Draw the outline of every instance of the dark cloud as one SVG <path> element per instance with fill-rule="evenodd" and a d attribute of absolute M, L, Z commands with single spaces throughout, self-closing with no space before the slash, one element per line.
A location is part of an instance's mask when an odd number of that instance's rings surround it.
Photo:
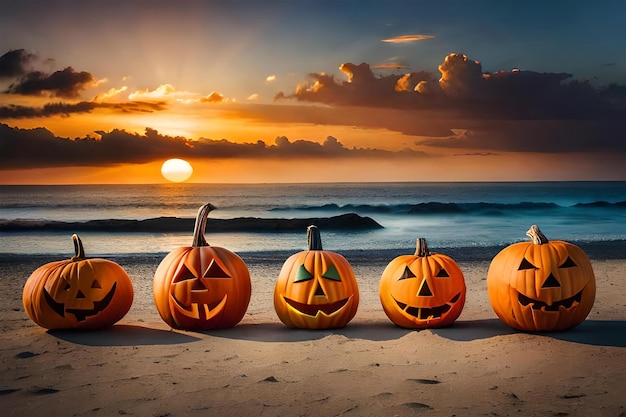
<path fill-rule="evenodd" d="M 16 82 L 9 86 L 7 93 L 29 95 L 49 95 L 53 97 L 68 98 L 77 98 L 81 91 L 85 89 L 94 82 L 94 78 L 91 73 L 83 71 L 77 72 L 70 66 L 65 69 L 48 74 L 38 71 L 29 72 L 23 76 Z"/>
<path fill-rule="evenodd" d="M 369 124 L 415 136 L 430 136 L 430 138 L 417 140 L 414 144 L 437 148 L 468 149 L 480 152 L 525 152 L 554 153 L 558 152 L 625 153 L 626 109 L 626 87 L 615 84 L 599 88 L 584 80 L 574 79 L 570 73 L 545 73 L 523 70 L 500 71 L 491 73 L 484 73 L 481 63 L 460 54 L 449 54 L 438 68 L 441 76 L 437 81 L 424 72 L 377 77 L 367 64 L 344 64 L 340 67 L 349 80 L 341 82 L 326 74 L 312 74 L 310 78 L 316 82 L 302 84 L 292 95 L 279 94 L 276 99 L 291 99 L 351 107 L 341 114 L 349 111 L 353 116 L 365 112 L 354 108 L 367 109 L 370 113 L 380 112 L 380 117 L 371 116 Z M 394 109 L 396 117 L 388 118 L 388 109 Z"/>
<path fill-rule="evenodd" d="M 34 59 L 34 55 L 27 52 L 23 49 L 18 49 L 16 50 L 11 50 L 0 57 L 0 79 L 5 78 L 17 78 L 27 73 L 28 71 L 28 64 Z"/>
<path fill-rule="evenodd" d="M 452 53 L 438 67 L 441 77 L 437 80 L 428 72 L 414 72 L 403 75 L 376 76 L 367 63 L 356 65 L 347 62 L 339 67 L 349 80 L 342 82 L 325 73 L 309 74 L 310 81 L 302 84 L 292 94 L 278 93 L 275 99 L 292 99 L 341 106 L 356 106 L 398 108 L 410 110 L 422 109 L 456 111 L 458 117 L 493 119 L 588 119 L 601 118 L 621 119 L 626 113 L 626 98 L 616 99 L 619 86 L 614 86 L 609 90 L 595 88 L 589 82 L 573 79 L 570 73 L 544 73 L 517 70 L 484 73 L 480 62 L 469 59 L 466 55 Z M 612 100 L 606 99 L 610 93 Z"/>
<path fill-rule="evenodd" d="M 407 157 L 425 157 L 424 153 L 408 150 L 397 152 L 366 148 L 347 148 L 334 137 L 329 136 L 323 144 L 305 140 L 290 141 L 286 136 L 277 137 L 274 145 L 267 145 L 261 141 L 253 143 L 234 143 L 225 139 L 217 140 L 203 138 L 196 140 L 159 134 L 156 130 L 147 128 L 144 135 L 134 134 L 118 129 L 108 132 L 96 131 L 97 138 L 90 136 L 72 139 L 57 137 L 45 128 L 29 129 L 14 128 L 0 123 L 0 169 L 21 169 L 70 166 L 103 166 L 124 163 L 144 163 L 174 156 L 193 158 L 223 159 L 228 158 L 280 159 L 289 158 L 327 158 L 332 157 L 369 158 L 402 156 Z"/>
<path fill-rule="evenodd" d="M 15 105 L 0 106 L 0 119 L 15 119 L 36 118 L 59 115 L 64 116 L 68 116 L 79 113 L 88 113 L 98 108 L 113 109 L 123 113 L 150 112 L 165 110 L 166 106 L 164 102 L 134 102 L 114 103 L 92 102 L 83 101 L 78 103 L 65 103 L 61 102 L 55 103 L 49 103 L 41 107 L 34 107 Z"/>
<path fill-rule="evenodd" d="M 324 73 L 310 73 L 308 78 L 314 82 L 300 84 L 293 94 L 287 95 L 281 92 L 276 95 L 275 99 L 295 99 L 301 101 L 306 101 L 345 106 L 404 107 L 411 103 L 415 104 L 420 97 L 408 94 L 413 91 L 420 81 L 433 81 L 432 75 L 427 72 L 414 72 L 407 74 L 393 74 L 376 77 L 368 64 L 364 63 L 357 65 L 350 63 L 345 63 L 340 66 L 340 70 L 348 77 L 348 82 L 339 82 L 331 75 Z"/>
<path fill-rule="evenodd" d="M 442 148 L 488 150 L 502 152 L 524 152 L 560 154 L 566 153 L 609 154 L 626 154 L 626 140 L 623 133 L 626 129 L 626 119 L 620 120 L 586 120 L 544 120 L 504 121 L 491 121 L 488 126 L 475 125 L 472 130 L 466 131 L 459 135 L 455 135 L 443 138 L 435 138 L 418 141 L 415 144 Z"/>

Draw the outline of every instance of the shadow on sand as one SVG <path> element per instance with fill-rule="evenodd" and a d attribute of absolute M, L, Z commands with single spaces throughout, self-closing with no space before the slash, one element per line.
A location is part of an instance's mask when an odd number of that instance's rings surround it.
<path fill-rule="evenodd" d="M 535 332 L 527 333 L 538 336 L 547 337 L 577 343 L 599 346 L 626 347 L 626 321 L 586 320 L 580 325 L 568 330 L 556 332 Z M 430 330 L 435 334 L 448 339 L 458 341 L 470 341 L 517 333 L 522 333 L 509 327 L 497 319 L 486 319 L 488 320 L 457 321 L 452 327 Z"/>
<path fill-rule="evenodd" d="M 192 333 L 180 333 L 175 331 L 156 329 L 134 325 L 122 325 L 118 324 L 101 330 L 87 331 L 57 330 L 48 330 L 47 333 L 53 336 L 66 341 L 87 346 L 127 346 L 150 345 L 166 345 L 188 343 L 197 341 L 201 339 Z"/>
<path fill-rule="evenodd" d="M 289 328 L 280 323 L 241 324 L 232 328 L 199 332 L 155 329 L 136 325 L 115 325 L 103 330 L 84 332 L 64 330 L 48 330 L 48 334 L 66 341 L 87 346 L 117 346 L 166 345 L 196 342 L 203 339 L 202 335 L 220 338 L 264 342 L 297 342 L 319 340 L 332 335 L 340 335 L 350 339 L 360 339 L 372 341 L 389 341 L 399 339 L 414 331 L 427 331 L 433 334 L 453 341 L 466 342 L 513 334 L 523 333 L 509 327 L 497 319 L 458 321 L 449 327 L 437 329 L 417 330 L 400 328 L 391 323 L 383 322 L 352 323 L 342 329 L 310 330 Z M 565 331 L 555 332 L 536 332 L 526 334 L 597 346 L 626 347 L 626 321 L 587 320 L 576 327 Z"/>
<path fill-rule="evenodd" d="M 212 336 L 223 338 L 265 342 L 296 342 L 318 340 L 333 335 L 341 335 L 351 339 L 361 339 L 373 341 L 386 341 L 398 339 L 413 331 L 409 329 L 403 329 L 396 326 L 391 323 L 350 323 L 345 328 L 322 330 L 315 330 L 291 328 L 279 323 L 241 324 L 230 329 L 226 329 L 213 331 L 205 331 L 201 333 Z"/>

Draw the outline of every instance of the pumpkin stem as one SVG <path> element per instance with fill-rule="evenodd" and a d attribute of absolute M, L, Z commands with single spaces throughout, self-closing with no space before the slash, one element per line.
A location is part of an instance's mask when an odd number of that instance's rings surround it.
<path fill-rule="evenodd" d="M 322 247 L 321 235 L 319 230 L 316 225 L 311 225 L 307 227 L 308 249 L 309 251 L 314 250 L 323 250 Z"/>
<path fill-rule="evenodd" d="M 210 212 L 217 208 L 210 203 L 207 203 L 199 209 L 196 219 L 194 229 L 194 234 L 192 247 L 210 246 L 207 242 L 204 235 L 205 230 L 208 216 Z"/>
<path fill-rule="evenodd" d="M 418 238 L 416 244 L 416 249 L 415 256 L 420 257 L 425 257 L 430 256 L 430 254 L 428 246 L 425 238 Z"/>
<path fill-rule="evenodd" d="M 526 235 L 532 239 L 533 243 L 539 245 L 548 243 L 549 241 L 536 225 L 532 225 L 528 231 L 527 230 Z"/>
<path fill-rule="evenodd" d="M 82 260 L 86 258 L 83 245 L 81 240 L 77 234 L 73 234 L 72 237 L 73 242 L 74 246 L 75 256 L 71 257 L 71 261 L 75 261 Z"/>

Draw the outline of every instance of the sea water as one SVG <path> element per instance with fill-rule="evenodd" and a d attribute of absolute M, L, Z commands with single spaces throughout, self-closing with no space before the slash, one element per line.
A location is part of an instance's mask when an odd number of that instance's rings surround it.
<path fill-rule="evenodd" d="M 349 231 L 321 230 L 324 249 L 338 251 L 395 249 L 412 254 L 417 237 L 426 237 L 431 249 L 497 247 L 528 239 L 524 234 L 532 224 L 537 224 L 548 238 L 580 242 L 626 241 L 626 182 L 552 182 L 486 183 L 468 182 L 464 183 L 334 183 L 312 184 L 180 184 L 122 185 L 0 186 L 0 223 L 17 219 L 37 220 L 43 225 L 50 221 L 78 222 L 101 219 L 145 219 L 163 217 L 194 218 L 201 205 L 209 202 L 218 208 L 209 217 L 224 219 L 243 217 L 270 218 L 317 218 L 349 213 L 370 217 L 383 227 L 377 230 Z M 88 256 L 158 253 L 166 253 L 177 247 L 191 245 L 193 231 L 170 233 L 140 233 L 118 229 L 101 232 L 79 232 Z M 206 238 L 210 245 L 225 247 L 236 252 L 265 253 L 274 251 L 295 252 L 306 248 L 306 231 L 275 233 L 242 232 L 216 233 L 206 229 Z M 73 254 L 73 246 L 68 232 L 49 232 L 36 230 L 0 232 L 0 255 L 49 254 Z"/>

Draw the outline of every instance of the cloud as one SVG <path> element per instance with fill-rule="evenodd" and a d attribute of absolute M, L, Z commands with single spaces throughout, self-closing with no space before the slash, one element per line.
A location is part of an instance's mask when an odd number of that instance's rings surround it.
<path fill-rule="evenodd" d="M 221 94 L 217 92 L 213 91 L 208 95 L 200 99 L 200 102 L 205 103 L 220 103 L 225 101 L 225 97 Z"/>
<path fill-rule="evenodd" d="M 269 84 L 275 81 L 276 81 L 277 78 L 275 74 L 270 74 L 272 75 L 267 76 L 265 80 L 267 85 L 268 84 Z"/>
<path fill-rule="evenodd" d="M 196 98 L 197 95 L 189 92 L 179 90 L 170 84 L 163 84 L 152 90 L 148 89 L 139 90 L 129 94 L 128 98 L 132 101 L 156 101 L 189 99 L 190 98 Z"/>
<path fill-rule="evenodd" d="M 61 102 L 55 103 L 48 103 L 41 107 L 34 107 L 15 105 L 0 106 L 0 119 L 17 119 L 38 118 L 58 115 L 65 116 L 82 113 L 89 113 L 97 109 L 110 109 L 125 113 L 134 112 L 138 112 L 145 113 L 165 110 L 166 106 L 164 102 L 135 102 L 113 103 L 106 103 L 95 101 L 82 101 L 77 103 L 65 103 Z"/>
<path fill-rule="evenodd" d="M 531 119 L 608 117 L 612 119 L 621 117 L 626 109 L 626 99 L 615 100 L 619 96 L 620 86 L 614 86 L 611 90 L 594 88 L 589 82 L 573 79 L 570 73 L 542 73 L 530 71 L 500 71 L 493 73 L 483 73 L 481 63 L 461 54 L 452 53 L 447 56 L 438 68 L 441 75 L 437 81 L 429 72 L 422 71 L 399 75 L 395 74 L 376 76 L 367 63 L 356 64 L 344 63 L 339 68 L 347 77 L 347 81 L 340 81 L 323 72 L 309 74 L 309 81 L 301 83 L 292 94 L 278 93 L 275 99 L 291 99 L 335 105 L 365 106 L 410 109 L 425 109 L 455 111 L 469 117 L 507 119 Z M 602 95 L 614 94 L 609 101 Z"/>
<path fill-rule="evenodd" d="M 95 102 L 101 102 L 109 100 L 117 96 L 118 96 L 127 91 L 128 87 L 126 86 L 122 86 L 122 87 L 118 89 L 114 88 L 109 89 L 107 92 L 97 95 L 94 99 Z"/>
<path fill-rule="evenodd" d="M 422 152 L 406 150 L 399 152 L 367 148 L 347 148 L 336 138 L 329 136 L 322 144 L 302 139 L 292 141 L 284 136 L 277 137 L 274 144 L 268 145 L 261 141 L 250 143 L 235 143 L 225 139 L 215 140 L 204 138 L 196 140 L 159 134 L 156 130 L 147 128 L 144 135 L 135 134 L 118 129 L 109 132 L 99 131 L 94 132 L 100 137 L 95 138 L 90 136 L 73 139 L 57 137 L 44 128 L 30 129 L 13 128 L 5 124 L 0 124 L 0 148 L 4 150 L 0 155 L 0 169 L 20 169 L 71 166 L 104 166 L 125 163 L 145 163 L 177 155 L 181 157 L 217 159 L 233 158 L 274 159 L 297 158 L 379 158 L 402 157 L 418 158 L 427 156 Z"/>
<path fill-rule="evenodd" d="M 18 81 L 10 85 L 6 92 L 11 94 L 34 95 L 48 95 L 52 97 L 67 98 L 75 98 L 79 97 L 80 92 L 93 85 L 96 81 L 91 73 L 83 71 L 77 73 L 72 67 L 66 67 L 65 69 L 49 74 L 39 71 L 35 71 L 29 72 L 20 77 Z"/>
<path fill-rule="evenodd" d="M 23 49 L 19 49 L 15 50 L 11 50 L 0 57 L 0 79 L 5 78 L 16 78 L 22 76 L 28 72 L 27 68 L 30 63 L 35 57 L 35 55 L 27 52 Z"/>
<path fill-rule="evenodd" d="M 411 35 L 406 35 L 398 36 L 382 40 L 382 42 L 391 43 L 408 43 L 425 40 L 432 39 L 436 36 L 428 35 L 413 34 Z"/>
<path fill-rule="evenodd" d="M 623 134 L 626 130 L 626 120 L 599 121 L 595 120 L 525 120 L 521 121 L 490 121 L 489 125 L 478 126 L 461 134 L 457 134 L 442 138 L 433 138 L 416 141 L 416 145 L 422 145 L 441 148 L 487 150 L 497 152 L 526 152 L 552 154 L 577 153 L 596 154 L 626 154 L 626 142 L 623 138 Z"/>
<path fill-rule="evenodd" d="M 626 126 L 626 87 L 614 84 L 604 87 L 595 87 L 588 81 L 573 78 L 570 73 L 544 73 L 519 69 L 489 73 L 483 72 L 481 63 L 462 54 L 453 53 L 448 55 L 438 67 L 440 78 L 436 80 L 426 72 L 375 76 L 368 64 L 343 63 L 340 68 L 347 78 L 343 82 L 324 73 L 309 74 L 309 82 L 301 83 L 292 94 L 279 93 L 276 100 L 295 100 L 350 108 L 350 113 L 358 113 L 354 108 L 369 108 L 381 114 L 383 109 L 396 110 L 396 117 L 378 116 L 378 127 L 397 131 L 411 135 L 432 137 L 417 139 L 416 144 L 435 148 L 463 148 L 484 152 L 529 152 L 552 153 L 561 152 L 626 153 L 626 142 L 623 137 Z M 355 123 L 346 116 L 347 125 Z M 408 120 L 397 118 L 402 113 Z"/>
<path fill-rule="evenodd" d="M 295 99 L 299 101 L 305 101 L 344 106 L 402 107 L 407 107 L 407 100 L 417 101 L 422 98 L 417 95 L 408 95 L 400 93 L 414 88 L 421 81 L 432 81 L 432 75 L 427 72 L 415 72 L 400 75 L 394 74 L 375 76 L 367 62 L 356 65 L 352 63 L 343 63 L 339 68 L 347 77 L 347 82 L 339 82 L 331 75 L 324 73 L 313 73 L 309 74 L 310 81 L 299 84 L 294 93 L 287 95 L 281 92 L 275 96 L 275 100 L 288 99 Z"/>

